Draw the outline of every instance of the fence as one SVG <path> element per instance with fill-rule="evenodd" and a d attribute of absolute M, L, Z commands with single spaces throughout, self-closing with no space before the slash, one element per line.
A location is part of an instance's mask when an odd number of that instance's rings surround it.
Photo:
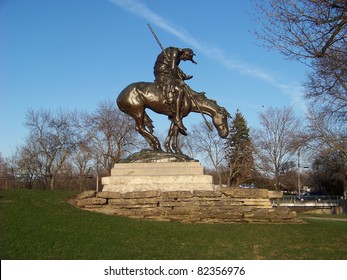
<path fill-rule="evenodd" d="M 321 195 L 309 197 L 302 197 L 295 195 L 283 195 L 282 199 L 272 201 L 273 206 L 277 207 L 279 201 L 280 206 L 291 207 L 289 208 L 294 208 L 299 211 L 303 211 L 315 209 L 331 209 L 332 213 L 347 214 L 347 201 L 341 196 L 329 196 Z"/>
<path fill-rule="evenodd" d="M 55 189 L 60 190 L 70 190 L 83 191 L 96 189 L 97 181 L 96 177 L 92 176 L 85 176 L 73 175 L 71 176 L 60 176 L 56 177 L 55 182 Z M 49 182 L 50 182 L 48 178 L 37 178 L 30 181 L 26 180 L 22 178 L 8 177 L 0 177 L 0 189 L 9 189 L 14 188 L 18 189 L 22 188 L 33 189 L 49 189 Z M 99 186 L 102 184 L 99 180 Z"/>

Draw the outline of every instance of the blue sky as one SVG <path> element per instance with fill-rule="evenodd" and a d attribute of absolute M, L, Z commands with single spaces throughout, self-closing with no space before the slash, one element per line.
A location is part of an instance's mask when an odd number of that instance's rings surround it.
<path fill-rule="evenodd" d="M 4 157 L 9 156 L 23 140 L 27 134 L 24 124 L 26 111 L 30 108 L 85 110 L 90 112 L 94 110 L 98 103 L 108 100 L 115 100 L 119 92 L 130 83 L 138 81 L 150 81 L 154 79 L 153 66 L 160 49 L 146 25 L 151 24 L 164 46 L 188 47 L 193 49 L 196 54 L 197 65 L 182 61 L 181 68 L 187 73 L 195 77 L 187 83 L 197 91 L 205 91 L 208 97 L 216 100 L 233 115 L 238 108 L 244 116 L 250 127 L 256 127 L 258 123 L 258 113 L 268 107 L 294 106 L 297 115 L 302 116 L 305 110 L 301 85 L 304 80 L 307 69 L 301 64 L 286 60 L 278 54 L 263 48 L 251 32 L 257 26 L 250 16 L 255 12 L 250 0 L 180 0 L 170 1 L 148 0 L 6 0 L 0 2 L 0 151 Z M 169 124 L 164 116 L 151 114 L 158 133 L 165 132 Z M 202 121 L 201 115 L 191 114 L 184 121 L 187 128 Z"/>

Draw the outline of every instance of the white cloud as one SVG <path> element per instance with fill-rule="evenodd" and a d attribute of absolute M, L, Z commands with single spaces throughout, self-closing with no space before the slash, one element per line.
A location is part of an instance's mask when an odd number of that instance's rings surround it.
<path fill-rule="evenodd" d="M 143 3 L 139 0 L 108 0 L 123 9 L 133 14 L 137 17 L 142 18 L 178 38 L 186 44 L 190 46 L 195 50 L 201 53 L 212 60 L 216 61 L 229 70 L 236 71 L 244 75 L 249 75 L 257 79 L 264 81 L 277 88 L 285 94 L 290 96 L 293 104 L 297 103 L 301 104 L 301 109 L 305 111 L 306 110 L 302 100 L 302 87 L 295 85 L 283 84 L 271 73 L 255 65 L 242 61 L 236 61 L 227 56 L 219 47 L 211 47 L 201 42 L 195 38 L 187 31 L 182 28 L 178 28 L 170 23 L 165 19 L 151 10 Z"/>

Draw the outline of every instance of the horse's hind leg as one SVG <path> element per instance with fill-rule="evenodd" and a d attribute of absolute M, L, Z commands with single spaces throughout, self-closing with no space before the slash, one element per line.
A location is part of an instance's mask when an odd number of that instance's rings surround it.
<path fill-rule="evenodd" d="M 172 132 L 173 138 L 172 147 L 175 152 L 175 153 L 179 154 L 183 154 L 179 147 L 178 138 L 179 132 L 179 128 L 178 126 L 174 124 L 172 128 Z"/>
<path fill-rule="evenodd" d="M 152 119 L 148 116 L 146 112 L 144 112 L 144 125 L 148 128 L 150 133 L 153 133 L 154 129 L 154 127 Z"/>
<path fill-rule="evenodd" d="M 134 117 L 135 121 L 135 129 L 144 137 L 151 147 L 152 149 L 157 150 L 161 150 L 161 148 L 159 140 L 151 133 L 146 130 L 144 124 L 144 115 L 142 115 L 138 117 Z"/>

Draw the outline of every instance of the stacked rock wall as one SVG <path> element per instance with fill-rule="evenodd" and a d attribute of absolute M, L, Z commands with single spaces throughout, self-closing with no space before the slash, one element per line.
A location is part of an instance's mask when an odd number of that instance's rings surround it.
<path fill-rule="evenodd" d="M 282 194 L 262 189 L 220 188 L 216 191 L 170 191 L 166 192 L 160 191 L 153 191 L 131 192 L 126 193 L 102 191 L 97 193 L 92 191 L 82 193 L 76 197 L 75 202 L 78 207 L 103 213 L 155 220 L 160 221 L 177 221 L 189 223 L 257 223 L 296 223 L 301 221 L 297 217 L 295 212 L 291 211 L 286 207 L 273 208 L 270 199 L 278 197 Z"/>

